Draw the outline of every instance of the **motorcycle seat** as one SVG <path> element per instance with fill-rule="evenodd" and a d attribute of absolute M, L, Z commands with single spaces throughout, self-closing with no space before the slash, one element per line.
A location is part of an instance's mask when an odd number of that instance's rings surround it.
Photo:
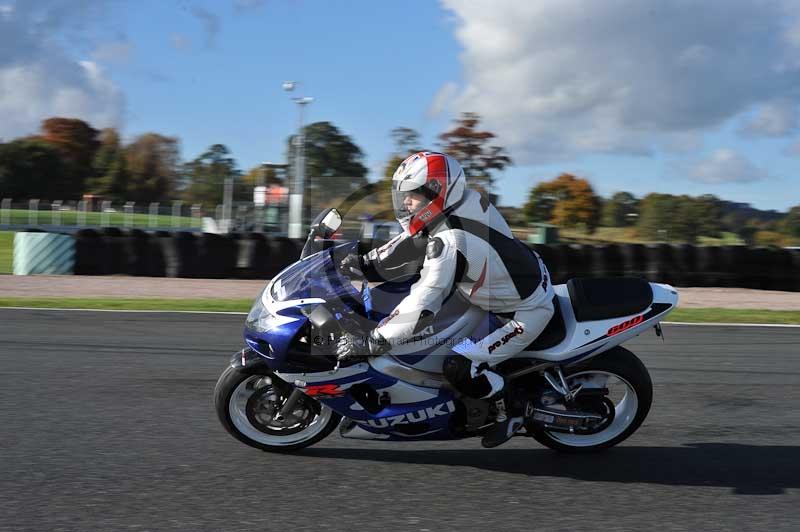
<path fill-rule="evenodd" d="M 646 310 L 652 303 L 653 295 L 650 283 L 643 279 L 637 278 L 576 278 L 568 281 L 567 286 L 573 310 L 577 321 L 581 322 L 594 321 L 632 315 Z"/>

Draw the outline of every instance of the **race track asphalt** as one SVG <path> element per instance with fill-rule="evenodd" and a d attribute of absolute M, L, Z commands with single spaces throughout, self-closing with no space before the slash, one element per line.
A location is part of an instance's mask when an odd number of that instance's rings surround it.
<path fill-rule="evenodd" d="M 299 455 L 273 455 L 252 449 L 231 438 L 218 423 L 211 403 L 214 384 L 232 352 L 240 347 L 242 316 L 1 310 L 0 315 L 0 531 L 100 530 L 379 530 L 383 531 L 618 530 L 799 530 L 800 518 L 800 328 L 665 326 L 666 344 L 649 333 L 627 344 L 649 367 L 655 384 L 654 406 L 643 428 L 622 445 L 602 454 L 577 457 L 557 454 L 521 437 L 498 449 L 484 451 L 477 440 L 419 444 L 397 444 L 343 440 L 335 434 Z"/>

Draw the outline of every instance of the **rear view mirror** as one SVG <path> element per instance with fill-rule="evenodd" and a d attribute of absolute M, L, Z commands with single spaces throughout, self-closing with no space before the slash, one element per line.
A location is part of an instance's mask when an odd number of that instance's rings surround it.
<path fill-rule="evenodd" d="M 310 228 L 314 235 L 327 239 L 331 237 L 341 226 L 342 218 L 339 212 L 332 207 L 321 212 L 313 221 Z"/>

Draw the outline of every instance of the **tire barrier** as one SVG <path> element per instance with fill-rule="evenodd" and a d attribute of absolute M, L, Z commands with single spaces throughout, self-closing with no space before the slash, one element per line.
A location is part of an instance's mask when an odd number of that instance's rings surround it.
<path fill-rule="evenodd" d="M 796 284 L 800 277 L 796 272 L 798 271 L 793 263 L 793 259 L 791 251 L 787 249 L 775 249 L 774 254 L 769 261 L 770 271 L 768 282 L 766 288 L 772 290 L 797 290 Z"/>
<path fill-rule="evenodd" d="M 259 233 L 249 233 L 246 238 L 240 239 L 239 256 L 237 263 L 240 268 L 241 276 L 248 279 L 266 279 L 270 277 L 270 271 L 275 271 L 270 265 L 270 251 L 268 245 L 266 235 Z"/>
<path fill-rule="evenodd" d="M 299 259 L 300 251 L 292 240 L 285 237 L 268 238 L 269 251 L 273 267 L 270 271 L 270 276 L 274 276 L 288 266 Z"/>
<path fill-rule="evenodd" d="M 652 282 L 667 283 L 680 286 L 683 278 L 682 273 L 677 270 L 673 258 L 672 246 L 666 244 L 647 245 L 647 254 L 648 262 L 646 278 Z"/>
<path fill-rule="evenodd" d="M 724 253 L 726 265 L 731 273 L 730 278 L 727 282 L 727 286 L 749 288 L 756 288 L 758 283 L 756 279 L 758 275 L 756 257 L 751 248 L 731 246 L 726 246 Z"/>
<path fill-rule="evenodd" d="M 648 259 L 646 246 L 642 244 L 620 245 L 620 251 L 623 258 L 625 276 L 647 278 Z"/>
<path fill-rule="evenodd" d="M 763 289 L 770 289 L 773 284 L 772 280 L 773 268 L 773 259 L 778 260 L 777 254 L 772 253 L 768 248 L 760 247 L 748 248 L 747 252 L 748 258 L 748 275 L 743 284 L 746 288 Z"/>
<path fill-rule="evenodd" d="M 120 229 L 115 227 L 102 228 L 101 233 L 108 256 L 108 274 L 130 274 L 129 264 L 130 252 L 128 248 L 130 245 L 130 237 Z"/>
<path fill-rule="evenodd" d="M 625 261 L 619 245 L 615 244 L 608 245 L 588 246 L 588 259 L 587 263 L 590 267 L 592 275 L 604 277 L 619 277 L 625 275 Z"/>
<path fill-rule="evenodd" d="M 83 229 L 75 233 L 75 262 L 74 273 L 77 275 L 109 275 L 111 268 L 111 258 L 109 250 L 103 237 L 96 231 L 92 229 Z"/>
<path fill-rule="evenodd" d="M 555 277 L 560 270 L 560 258 L 553 246 L 537 245 L 529 246 L 540 255 L 547 268 L 550 273 L 552 283 L 559 284 L 559 282 Z"/>
<path fill-rule="evenodd" d="M 189 278 L 198 277 L 201 271 L 200 262 L 201 257 L 197 239 L 192 232 L 179 232 L 172 234 L 168 233 L 158 232 L 156 237 L 157 243 L 163 254 L 166 276 L 171 277 Z"/>
<path fill-rule="evenodd" d="M 794 249 L 792 250 L 787 250 L 791 260 L 791 264 L 789 278 L 790 279 L 786 286 L 792 286 L 792 288 L 784 288 L 784 290 L 800 291 L 800 249 Z"/>
<path fill-rule="evenodd" d="M 74 273 L 81 275 L 123 274 L 128 275 L 166 277 L 269 279 L 299 258 L 304 242 L 260 233 L 247 233 L 223 235 L 182 232 L 171 233 L 162 231 L 151 233 L 138 229 L 126 231 L 108 227 L 100 232 L 89 229 L 78 231 L 72 238 L 74 245 Z M 737 287 L 800 292 L 800 250 L 769 247 L 750 248 L 739 246 L 701 247 L 686 245 L 654 244 L 619 244 L 593 245 L 562 244 L 538 245 L 530 246 L 541 255 L 549 270 L 554 284 L 562 284 L 570 278 L 592 276 L 633 276 L 676 286 L 702 286 Z M 41 273 L 38 269 L 20 265 L 19 272 Z M 27 232 L 28 236 L 64 236 L 47 233 Z M 367 245 L 360 245 L 361 252 L 372 248 Z M 15 241 L 15 264 L 17 254 Z"/>
<path fill-rule="evenodd" d="M 740 275 L 737 271 L 737 264 L 742 258 L 738 246 L 721 246 L 718 251 L 718 279 L 717 286 L 726 287 L 737 287 Z"/>
<path fill-rule="evenodd" d="M 567 245 L 565 248 L 566 259 L 564 263 L 565 272 L 563 276 L 567 279 L 577 277 L 582 277 L 586 276 L 587 267 L 586 266 L 586 259 L 583 247 L 578 245 Z"/>
<path fill-rule="evenodd" d="M 235 276 L 237 260 L 237 244 L 236 237 L 213 234 L 203 234 L 198 240 L 198 250 L 199 258 L 194 272 L 195 276 L 206 278 L 227 278 Z"/>
<path fill-rule="evenodd" d="M 70 275 L 74 273 L 75 259 L 75 240 L 69 235 L 35 232 L 18 232 L 14 235 L 13 250 L 13 274 L 18 275 L 44 274 L 53 275 Z"/>
<path fill-rule="evenodd" d="M 696 247 L 688 244 L 681 244 L 673 247 L 673 259 L 676 270 L 682 272 L 681 284 L 687 286 L 698 286 L 700 274 L 697 268 L 697 258 Z"/>
<path fill-rule="evenodd" d="M 302 248 L 303 242 L 297 242 L 284 237 L 274 237 L 258 233 L 251 233 L 240 237 L 238 245 L 238 254 L 237 263 L 240 277 L 254 279 L 267 279 L 274 276 L 286 267 L 299 259 Z"/>
<path fill-rule="evenodd" d="M 696 262 L 697 282 L 696 286 L 706 287 L 721 286 L 723 275 L 721 269 L 721 259 L 720 248 L 715 246 L 696 247 Z"/>
<path fill-rule="evenodd" d="M 128 274 L 134 276 L 147 276 L 160 277 L 165 276 L 165 269 L 162 256 L 154 251 L 156 247 L 152 242 L 149 235 L 146 231 L 139 229 L 133 229 L 129 234 L 129 244 L 126 249 L 128 253 Z"/>

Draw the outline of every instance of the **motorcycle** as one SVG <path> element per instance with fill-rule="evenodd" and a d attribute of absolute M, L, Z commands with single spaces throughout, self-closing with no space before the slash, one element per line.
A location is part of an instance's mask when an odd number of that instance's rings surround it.
<path fill-rule="evenodd" d="M 313 221 L 301 258 L 267 283 L 245 320 L 245 347 L 234 355 L 214 388 L 216 413 L 225 429 L 240 442 L 265 451 L 287 452 L 305 448 L 327 437 L 337 426 L 343 438 L 390 441 L 449 440 L 482 436 L 494 424 L 497 413 L 489 401 L 468 397 L 455 389 L 442 377 L 442 364 L 454 345 L 496 325 L 496 316 L 470 304 L 456 292 L 445 301 L 434 322 L 409 341 L 395 346 L 385 355 L 340 364 L 334 352 L 337 339 L 346 332 L 366 334 L 402 300 L 417 277 L 370 286 L 366 281 L 351 279 L 338 268 L 343 257 L 358 251 L 358 243 L 329 240 L 343 223 L 336 209 L 326 209 Z M 677 306 L 678 294 L 673 287 L 634 278 L 583 279 L 554 286 L 554 316 L 539 337 L 525 350 L 494 368 L 505 377 L 510 396 L 525 403 L 524 426 L 517 434 L 559 451 L 580 453 L 610 448 L 632 435 L 647 417 L 652 401 L 652 381 L 641 360 L 620 345 L 651 328 L 663 339 L 660 321 Z"/>

